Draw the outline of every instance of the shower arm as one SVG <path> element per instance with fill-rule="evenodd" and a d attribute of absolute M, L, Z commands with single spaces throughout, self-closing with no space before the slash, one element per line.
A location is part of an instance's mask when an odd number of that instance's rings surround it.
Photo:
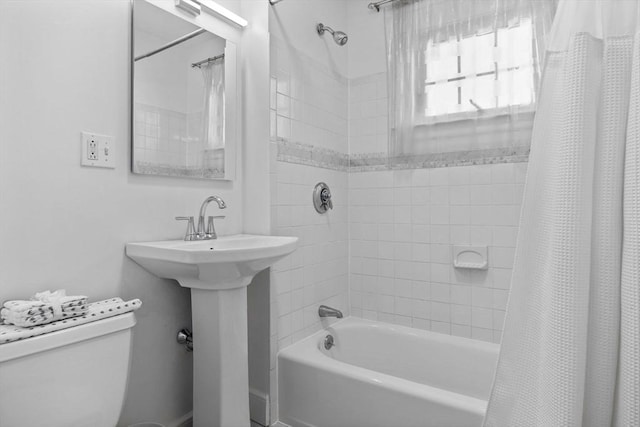
<path fill-rule="evenodd" d="M 272 5 L 274 5 L 284 0 L 269 0 L 269 3 Z"/>
<path fill-rule="evenodd" d="M 380 10 L 380 6 L 384 5 L 385 4 L 394 2 L 397 0 L 382 0 L 377 2 L 371 3 L 368 4 L 368 8 L 377 12 L 381 11 Z M 280 1 L 282 0 L 277 0 Z"/>

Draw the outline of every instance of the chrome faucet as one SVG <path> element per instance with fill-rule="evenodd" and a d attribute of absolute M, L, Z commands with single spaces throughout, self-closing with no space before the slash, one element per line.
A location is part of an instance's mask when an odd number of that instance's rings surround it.
<path fill-rule="evenodd" d="M 319 309 L 318 310 L 318 314 L 321 318 L 326 317 L 330 317 L 343 318 L 343 315 L 341 311 L 325 305 L 320 305 Z"/>
<path fill-rule="evenodd" d="M 226 205 L 224 201 L 218 196 L 211 196 L 206 198 L 202 204 L 199 213 L 196 236 L 196 240 L 204 240 L 217 239 L 217 235 L 215 231 L 214 222 L 214 218 L 224 218 L 224 216 L 208 216 L 208 224 L 205 232 L 205 216 L 207 207 L 210 202 L 215 201 L 218 205 L 219 209 L 225 209 Z"/>

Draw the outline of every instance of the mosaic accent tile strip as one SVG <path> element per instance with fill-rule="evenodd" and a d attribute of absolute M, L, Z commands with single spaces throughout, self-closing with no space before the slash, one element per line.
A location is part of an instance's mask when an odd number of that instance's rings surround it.
<path fill-rule="evenodd" d="M 139 174 L 160 175 L 177 177 L 211 179 L 224 179 L 224 172 L 217 169 L 207 169 L 183 167 L 165 164 L 159 164 L 139 161 L 134 164 L 134 172 Z"/>
<path fill-rule="evenodd" d="M 418 169 L 476 165 L 504 163 L 516 163 L 528 161 L 530 147 L 526 146 L 512 147 L 478 150 L 461 151 L 444 153 L 435 153 L 416 155 L 400 156 L 388 158 L 386 153 L 376 153 L 356 155 L 350 157 L 350 172 L 358 172 L 391 169 Z"/>
<path fill-rule="evenodd" d="M 317 147 L 307 144 L 293 142 L 278 138 L 277 143 L 278 149 L 277 160 L 283 162 L 306 165 L 333 170 L 356 172 L 383 170 L 418 169 L 505 163 L 519 163 L 528 161 L 530 147 L 526 146 L 452 152 L 444 153 L 436 153 L 388 158 L 386 153 L 366 153 L 350 155 L 332 150 Z"/>
<path fill-rule="evenodd" d="M 334 150 L 312 146 L 312 145 L 293 142 L 278 138 L 277 143 L 278 149 L 277 160 L 283 162 L 307 165 L 322 168 L 341 171 L 349 171 L 349 158 L 348 154 L 338 152 Z"/>

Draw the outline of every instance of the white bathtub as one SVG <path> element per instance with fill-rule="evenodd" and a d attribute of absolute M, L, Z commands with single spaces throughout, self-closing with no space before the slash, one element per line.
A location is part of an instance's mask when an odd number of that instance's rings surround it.
<path fill-rule="evenodd" d="M 441 427 L 450 426 L 463 427 L 480 426 L 485 412 L 498 353 L 499 345 L 351 317 L 283 350 L 278 354 L 279 420 L 293 427 Z M 330 351 L 324 350 L 323 341 L 327 334 L 333 335 L 336 345 Z"/>

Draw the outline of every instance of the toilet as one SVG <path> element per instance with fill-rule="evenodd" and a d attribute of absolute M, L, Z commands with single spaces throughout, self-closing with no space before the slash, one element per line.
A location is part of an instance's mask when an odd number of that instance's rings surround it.
<path fill-rule="evenodd" d="M 133 313 L 125 313 L 120 315 L 27 339 L 0 345 L 0 427 L 113 427 L 117 424 L 124 402 L 130 363 L 132 328 L 137 322 Z"/>

